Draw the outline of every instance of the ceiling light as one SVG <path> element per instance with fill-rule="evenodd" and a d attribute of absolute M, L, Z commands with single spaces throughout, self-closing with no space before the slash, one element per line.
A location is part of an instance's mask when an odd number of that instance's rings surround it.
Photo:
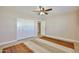
<path fill-rule="evenodd" d="M 40 12 L 40 15 L 44 15 L 45 13 L 44 12 Z"/>

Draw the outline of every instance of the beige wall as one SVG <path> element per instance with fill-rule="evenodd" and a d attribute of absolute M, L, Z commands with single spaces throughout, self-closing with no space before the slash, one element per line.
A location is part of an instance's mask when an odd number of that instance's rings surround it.
<path fill-rule="evenodd" d="M 50 17 L 47 17 L 46 24 L 46 35 L 57 37 L 64 38 L 64 40 L 68 39 L 75 40 L 77 39 L 77 16 L 76 12 L 69 12 L 71 13 L 67 13 L 56 15 L 54 15 Z"/>
<path fill-rule="evenodd" d="M 46 24 L 46 32 L 45 30 L 47 36 L 48 35 L 53 37 L 62 38 L 60 39 L 65 38 L 62 40 L 68 40 L 66 41 L 70 40 L 68 41 L 75 40 L 74 44 L 75 46 L 75 52 L 79 52 L 79 10 L 77 11 L 76 11 L 69 13 L 62 14 L 58 15 L 54 15 L 50 17 L 47 17 Z"/>
<path fill-rule="evenodd" d="M 20 13 L 20 12 L 18 12 L 17 7 L 10 7 L 10 6 L 8 7 L 6 6 L 6 7 L 2 7 L 0 6 L 0 46 L 1 44 L 8 43 L 8 42 L 17 40 L 17 18 L 22 18 L 27 20 L 27 19 L 30 20 L 31 19 L 32 20 L 32 16 L 29 16 L 29 14 L 28 15 L 24 13 Z M 35 25 L 35 28 L 37 25 Z M 36 23 L 35 23 L 36 24 Z M 36 29 L 37 30 L 37 29 Z M 27 36 L 26 37 L 27 37 Z"/>
<path fill-rule="evenodd" d="M 0 8 L 0 44 L 3 43 L 15 40 L 16 38 L 16 18 L 15 7 L 3 7 L 5 8 L 1 7 Z"/>

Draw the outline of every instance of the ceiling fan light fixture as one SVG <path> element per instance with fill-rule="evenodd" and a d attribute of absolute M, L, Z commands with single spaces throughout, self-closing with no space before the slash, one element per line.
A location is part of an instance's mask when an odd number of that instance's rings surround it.
<path fill-rule="evenodd" d="M 45 13 L 44 12 L 40 12 L 40 15 L 45 15 Z"/>
<path fill-rule="evenodd" d="M 34 12 L 38 12 L 39 15 L 48 15 L 48 11 L 52 11 L 52 8 L 47 9 L 43 8 L 45 7 L 39 6 L 39 9 L 34 11 Z"/>

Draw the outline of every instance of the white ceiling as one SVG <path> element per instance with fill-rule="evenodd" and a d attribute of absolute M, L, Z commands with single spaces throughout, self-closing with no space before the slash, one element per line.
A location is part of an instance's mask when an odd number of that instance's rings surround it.
<path fill-rule="evenodd" d="M 11 5 L 10 7 L 4 6 L 6 7 L 2 6 L 2 8 L 0 5 L 0 10 L 3 10 L 1 9 L 5 10 L 9 10 L 11 12 L 12 11 L 13 13 L 13 10 L 16 11 L 17 14 L 23 17 L 34 17 L 39 16 L 37 15 L 39 14 L 32 11 L 38 8 L 38 6 L 16 6 L 12 7 Z M 47 9 L 48 8 L 52 8 L 53 10 L 48 12 L 49 14 L 50 15 L 63 13 L 70 12 L 77 10 L 79 7 L 77 6 L 43 6 Z"/>
<path fill-rule="evenodd" d="M 74 6 L 48 6 L 46 7 L 45 5 L 45 8 L 52 8 L 53 10 L 52 12 L 51 10 L 52 15 L 54 13 L 58 14 L 61 13 L 69 12 L 77 10 L 78 7 Z M 31 14 L 31 15 L 35 12 L 31 12 L 36 9 L 38 8 L 35 6 L 22 6 L 20 7 L 21 6 L 17 7 L 17 11 L 21 13 Z M 50 12 L 49 12 L 49 13 L 50 13 Z"/>
<path fill-rule="evenodd" d="M 31 14 L 31 16 L 34 12 L 32 11 L 38 8 L 38 6 L 13 6 L 15 7 L 11 6 L 7 6 L 3 7 L 5 6 L 0 6 L 0 11 L 1 9 L 8 10 L 17 10 L 18 14 L 19 13 Z M 56 13 L 56 14 L 68 12 L 74 11 L 78 9 L 79 7 L 77 6 L 43 6 L 47 9 L 48 8 L 52 8 L 53 10 L 52 9 L 51 13 Z M 49 13 L 50 13 L 51 12 L 49 12 Z"/>

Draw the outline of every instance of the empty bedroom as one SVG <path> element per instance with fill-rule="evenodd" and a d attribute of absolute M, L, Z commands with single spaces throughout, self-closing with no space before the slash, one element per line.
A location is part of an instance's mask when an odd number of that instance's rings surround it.
<path fill-rule="evenodd" d="M 0 6 L 0 53 L 78 53 L 79 51 L 79 7 L 77 6 Z"/>

